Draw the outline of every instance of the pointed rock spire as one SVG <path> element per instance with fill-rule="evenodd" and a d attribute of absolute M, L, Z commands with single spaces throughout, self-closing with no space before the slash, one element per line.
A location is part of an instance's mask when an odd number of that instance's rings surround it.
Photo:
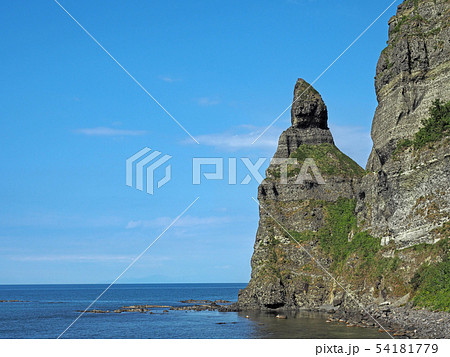
<path fill-rule="evenodd" d="M 328 129 L 327 123 L 328 117 L 327 108 L 320 94 L 309 84 L 303 79 L 299 78 L 296 83 L 294 90 L 293 104 L 291 110 L 291 122 L 293 127 L 298 128 L 315 128 Z"/>
<path fill-rule="evenodd" d="M 327 126 L 328 115 L 327 108 L 321 96 L 312 86 L 302 79 L 298 79 L 295 85 L 293 104 L 291 110 L 291 121 L 292 125 L 280 135 L 278 147 L 274 157 L 281 158 L 286 158 L 301 145 L 306 144 L 316 145 L 317 144 L 327 143 L 334 144 L 333 138 Z"/>

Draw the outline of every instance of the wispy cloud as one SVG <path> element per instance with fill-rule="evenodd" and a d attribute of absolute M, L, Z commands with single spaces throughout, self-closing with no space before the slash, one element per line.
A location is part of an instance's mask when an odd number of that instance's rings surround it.
<path fill-rule="evenodd" d="M 193 227 L 202 225 L 207 226 L 214 226 L 231 222 L 231 217 L 204 217 L 186 216 L 179 219 L 174 225 L 176 227 L 183 227 L 181 228 Z M 173 221 L 173 217 L 160 217 L 155 219 L 149 220 L 133 220 L 129 221 L 126 227 L 127 229 L 144 228 L 164 227 L 169 225 Z"/>
<path fill-rule="evenodd" d="M 171 77 L 172 76 L 168 76 L 161 75 L 161 76 L 157 77 L 161 80 L 168 83 L 171 83 L 179 81 L 179 79 Z"/>
<path fill-rule="evenodd" d="M 338 148 L 347 155 L 357 162 L 360 166 L 365 167 L 369 155 L 372 148 L 372 142 L 369 129 L 358 126 L 342 126 L 330 124 L 330 129 L 334 138 L 335 143 Z"/>
<path fill-rule="evenodd" d="M 44 262 L 55 261 L 78 262 L 106 262 L 110 261 L 115 262 L 127 262 L 131 261 L 134 257 L 133 256 L 117 255 L 37 255 L 33 256 L 13 256 L 9 258 L 14 261 L 31 262 Z"/>
<path fill-rule="evenodd" d="M 124 221 L 121 217 L 115 216 L 77 215 L 79 214 L 66 214 L 58 212 L 25 212 L 21 215 L 6 215 L 0 216 L 0 226 L 5 227 L 14 227 L 65 228 L 67 229 L 72 228 L 112 228 L 123 227 Z"/>
<path fill-rule="evenodd" d="M 75 130 L 75 133 L 81 134 L 89 136 L 137 136 L 146 134 L 147 132 L 143 130 L 127 130 L 105 127 L 97 127 L 93 128 L 84 128 Z"/>
<path fill-rule="evenodd" d="M 220 100 L 218 98 L 202 97 L 197 99 L 197 103 L 201 106 L 207 107 L 208 106 L 214 106 L 220 104 Z"/>
<path fill-rule="evenodd" d="M 232 268 L 232 265 L 217 265 L 219 266 L 214 266 L 215 269 L 226 270 Z"/>
<path fill-rule="evenodd" d="M 268 130 L 259 140 L 252 144 L 255 140 L 265 128 L 248 125 L 243 125 L 225 132 L 197 136 L 198 140 L 204 145 L 213 146 L 222 149 L 237 150 L 245 148 L 260 148 L 271 149 L 274 153 L 278 144 L 278 138 L 282 130 L 274 127 Z M 183 143 L 189 144 L 188 139 Z"/>
<path fill-rule="evenodd" d="M 287 3 L 292 4 L 299 5 L 307 3 L 312 3 L 317 1 L 315 0 L 286 0 Z"/>
<path fill-rule="evenodd" d="M 206 134 L 197 136 L 198 140 L 204 145 L 212 146 L 221 149 L 235 150 L 256 148 L 260 149 L 264 149 L 274 154 L 278 145 L 278 139 L 283 129 L 272 127 L 258 140 L 253 144 L 254 141 L 266 127 L 258 127 L 250 125 L 242 125 L 221 133 Z M 343 126 L 330 124 L 330 128 L 336 144 L 339 149 L 349 156 L 364 168 L 372 147 L 372 143 L 369 129 L 359 126 Z M 191 140 L 184 140 L 183 144 L 191 144 Z"/>

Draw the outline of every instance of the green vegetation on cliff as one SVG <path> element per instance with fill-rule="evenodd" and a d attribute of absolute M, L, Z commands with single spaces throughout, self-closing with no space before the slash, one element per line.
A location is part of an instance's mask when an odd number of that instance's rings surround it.
<path fill-rule="evenodd" d="M 450 254 L 449 256 L 450 245 L 448 239 L 445 239 L 438 242 L 435 247 L 431 248 L 442 250 L 444 254 L 441 262 L 437 263 L 427 264 L 422 265 L 415 274 L 411 281 L 412 286 L 415 292 L 414 301 L 414 305 L 437 310 L 450 311 Z M 431 249 L 425 245 L 425 248 Z M 423 248 L 419 246 L 417 249 Z"/>
<path fill-rule="evenodd" d="M 300 145 L 289 157 L 297 159 L 298 165 L 301 166 L 306 159 L 313 159 L 319 170 L 322 175 L 330 176 L 351 177 L 360 177 L 364 175 L 364 170 L 354 161 L 346 155 L 341 152 L 335 145 L 327 143 L 313 145 L 309 144 Z M 298 175 L 300 171 L 299 167 L 288 165 L 288 177 L 292 177 Z M 281 177 L 279 170 L 269 170 L 269 174 L 277 178 Z"/>
<path fill-rule="evenodd" d="M 450 100 L 444 104 L 440 99 L 436 99 L 429 110 L 429 117 L 421 122 L 423 127 L 415 134 L 413 140 L 405 139 L 398 142 L 396 150 L 394 152 L 394 156 L 403 151 L 409 147 L 413 147 L 416 151 L 428 145 L 439 141 L 450 134 Z"/>
<path fill-rule="evenodd" d="M 387 262 L 392 258 L 385 258 L 376 255 L 381 249 L 381 240 L 372 236 L 364 231 L 358 231 L 355 213 L 356 200 L 352 199 L 339 199 L 337 202 L 326 205 L 326 224 L 316 232 L 305 231 L 301 232 L 290 231 L 290 233 L 295 241 L 317 240 L 321 250 L 329 256 L 332 260 L 331 269 L 335 272 L 343 270 L 345 265 L 349 259 L 357 257 L 358 261 L 358 269 L 367 269 L 373 263 L 382 269 L 392 266 Z M 376 276 L 380 272 L 378 268 L 374 273 Z"/>
<path fill-rule="evenodd" d="M 430 20 L 424 17 L 418 12 L 419 0 L 409 0 L 408 2 L 413 5 L 413 9 L 404 12 L 404 14 L 399 18 L 397 14 L 397 21 L 390 34 L 390 45 L 395 44 L 401 36 L 406 36 L 409 38 L 413 37 L 420 38 L 425 38 L 429 36 L 434 36 L 437 34 L 449 25 L 448 21 L 444 21 L 441 26 L 430 29 L 433 25 L 433 23 L 430 24 Z M 421 26 L 416 26 L 419 24 L 424 24 L 428 25 L 427 28 L 428 31 L 424 31 Z M 429 2 L 434 2 L 437 0 L 426 0 Z M 424 0 L 420 1 L 425 2 Z"/>
<path fill-rule="evenodd" d="M 450 259 L 447 258 L 444 262 L 421 267 L 412 280 L 413 285 L 417 290 L 414 300 L 414 305 L 437 310 L 450 311 Z"/>
<path fill-rule="evenodd" d="M 355 200 L 347 199 L 341 199 L 334 203 L 325 204 L 325 225 L 316 232 L 307 231 L 299 232 L 293 231 L 289 232 L 292 243 L 302 243 L 315 241 L 323 254 L 331 259 L 330 272 L 334 275 L 338 275 L 348 283 L 354 286 L 378 286 L 383 282 L 382 289 L 388 288 L 392 295 L 399 297 L 409 293 L 414 297 L 414 305 L 437 310 L 450 310 L 450 275 L 449 242 L 447 237 L 435 244 L 423 244 L 400 250 L 390 245 L 382 246 L 379 238 L 372 237 L 368 232 L 358 230 L 355 213 Z M 449 229 L 443 226 L 442 230 Z"/>
<path fill-rule="evenodd" d="M 313 145 L 304 144 L 299 146 L 296 151 L 289 156 L 292 158 L 296 158 L 300 165 L 306 158 L 312 158 L 316 164 L 321 174 L 330 175 L 343 176 L 347 177 L 360 176 L 364 175 L 364 170 L 354 161 L 346 155 L 341 152 L 334 144 L 324 143 L 323 144 Z"/>
<path fill-rule="evenodd" d="M 430 117 L 422 122 L 423 126 L 415 135 L 413 143 L 415 149 L 419 149 L 430 143 L 438 141 L 450 134 L 450 101 L 444 104 L 438 98 L 433 104 L 430 110 Z"/>
<path fill-rule="evenodd" d="M 355 200 L 341 199 L 334 204 L 330 204 L 327 208 L 327 225 L 320 229 L 318 233 L 318 237 L 320 245 L 324 251 L 330 254 L 336 266 L 341 266 L 352 254 L 356 254 L 367 261 L 372 260 L 381 247 L 381 240 L 371 236 L 366 232 L 358 232 L 357 229 L 356 217 L 354 213 L 356 204 Z"/>

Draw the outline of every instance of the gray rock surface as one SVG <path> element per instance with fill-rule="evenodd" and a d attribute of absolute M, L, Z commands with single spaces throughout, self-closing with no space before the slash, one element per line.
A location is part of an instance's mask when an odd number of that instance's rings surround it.
<path fill-rule="evenodd" d="M 327 123 L 328 117 L 327 108 L 321 96 L 312 86 L 302 79 L 298 79 L 295 85 L 293 101 L 291 108 L 291 119 L 292 127 L 297 128 L 313 128 L 328 129 Z"/>
<path fill-rule="evenodd" d="M 428 115 L 428 110 L 435 98 L 450 99 L 450 65 L 449 61 L 450 51 L 450 24 L 449 4 L 448 0 L 421 0 L 416 3 L 415 1 L 406 1 L 398 7 L 397 15 L 389 20 L 389 34 L 388 45 L 381 54 L 376 68 L 375 87 L 379 104 L 376 110 L 372 125 L 373 149 L 366 168 L 376 172 L 390 159 L 399 139 L 411 138 L 421 125 L 421 121 Z"/>
<path fill-rule="evenodd" d="M 274 156 L 276 158 L 288 158 L 301 144 L 314 144 L 327 143 L 334 144 L 333 138 L 328 128 L 327 122 L 328 120 L 328 113 L 327 108 L 321 96 L 312 86 L 302 79 L 298 79 L 295 85 L 293 97 L 293 103 L 291 109 L 291 120 L 292 126 L 281 134 L 277 150 Z"/>
<path fill-rule="evenodd" d="M 295 85 L 291 118 L 292 126 L 281 134 L 275 158 L 305 158 L 311 155 L 316 159 L 326 184 L 311 178 L 300 183 L 295 180 L 298 169 L 289 166 L 287 184 L 280 181 L 280 165 L 273 161 L 266 172 L 266 178 L 259 187 L 260 219 L 251 263 L 253 272 L 248 286 L 239 293 L 236 309 L 280 310 L 303 309 L 336 313 L 335 321 L 350 321 L 350 325 L 376 326 L 374 321 L 361 313 L 361 307 L 370 307 L 375 316 L 394 329 L 399 326 L 398 336 L 411 337 L 441 337 L 447 335 L 450 328 L 448 314 L 411 310 L 414 291 L 410 283 L 423 264 L 436 264 L 448 258 L 443 240 L 449 238 L 448 224 L 450 220 L 450 142 L 448 137 L 418 150 L 411 148 L 396 151 L 399 140 L 412 139 L 421 126 L 433 102 L 439 97 L 444 103 L 450 101 L 450 31 L 450 0 L 406 0 L 398 8 L 397 15 L 390 19 L 388 47 L 381 54 L 376 70 L 375 87 L 379 104 L 373 120 L 372 131 L 373 147 L 365 172 L 336 148 L 327 124 L 328 116 L 327 108 L 318 92 L 300 78 Z M 320 237 L 330 229 L 329 208 L 342 198 L 356 201 L 355 213 L 358 222 L 348 235 L 348 242 L 352 242 L 355 235 L 359 233 L 359 242 L 381 242 L 377 258 L 372 257 L 369 265 L 360 265 L 364 260 L 361 251 L 353 251 L 341 265 L 334 281 L 325 271 L 333 269 L 333 257 L 323 249 L 316 233 L 322 229 Z M 415 246 L 420 243 L 438 243 L 422 253 Z M 420 327 L 420 321 L 427 317 L 433 322 Z M 303 237 L 303 241 L 298 241 L 294 236 Z M 341 243 L 340 250 L 349 247 Z M 370 266 L 374 262 L 381 266 Z M 391 317 L 393 324 L 387 323 Z"/>
<path fill-rule="evenodd" d="M 327 126 L 328 115 L 326 107 L 319 93 L 303 80 L 299 79 L 295 85 L 294 96 L 294 106 L 291 112 L 292 126 L 281 135 L 275 158 L 288 158 L 301 146 L 313 151 L 324 149 L 329 161 L 335 164 L 336 155 L 344 157 L 346 165 L 354 165 L 356 174 L 329 174 L 322 172 L 325 184 L 319 184 L 315 177 L 300 184 L 297 180 L 297 175 L 289 176 L 286 184 L 274 173 L 279 172 L 279 165 L 272 162 L 266 172 L 266 178 L 258 188 L 258 198 L 260 205 L 260 220 L 252 260 L 252 278 L 246 289 L 239 294 L 238 304 L 240 309 L 283 309 L 306 308 L 324 306 L 333 302 L 333 284 L 321 269 L 303 273 L 303 268 L 312 264 L 312 259 L 308 252 L 325 267 L 329 266 L 330 260 L 319 252 L 315 242 L 311 242 L 306 250 L 295 244 L 287 232 L 292 230 L 297 232 L 316 231 L 324 224 L 324 206 L 329 202 L 334 202 L 342 197 L 355 198 L 357 189 L 355 185 L 363 171 L 358 165 L 339 151 L 334 145 L 332 136 Z"/>
<path fill-rule="evenodd" d="M 440 143 L 437 148 L 416 153 L 410 150 L 395 157 L 394 152 L 398 142 L 403 139 L 411 139 L 420 128 L 422 120 L 428 117 L 428 113 L 433 101 L 439 98 L 445 102 L 450 99 L 450 6 L 448 0 L 422 0 L 417 2 L 413 1 L 406 1 L 398 7 L 398 13 L 389 20 L 389 35 L 388 46 L 382 53 L 378 62 L 375 81 L 376 92 L 379 103 L 373 121 L 372 130 L 373 148 L 366 167 L 372 173 L 364 177 L 359 195 L 358 210 L 358 221 L 375 235 L 382 238 L 385 243 L 393 241 L 401 248 L 424 242 L 433 243 L 439 238 L 433 232 L 450 218 L 449 210 L 450 198 L 448 187 L 450 180 L 450 172 L 448 143 Z"/>

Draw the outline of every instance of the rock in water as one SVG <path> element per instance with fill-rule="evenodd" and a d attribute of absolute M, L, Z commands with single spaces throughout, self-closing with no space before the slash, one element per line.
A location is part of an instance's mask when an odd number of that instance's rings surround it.
<path fill-rule="evenodd" d="M 288 180 L 287 185 L 280 181 L 280 166 L 272 161 L 266 172 L 266 178 L 259 187 L 258 194 L 260 205 L 260 220 L 252 260 L 252 276 L 248 287 L 239 294 L 238 304 L 240 308 L 268 309 L 321 306 L 330 299 L 331 283 L 310 257 L 287 232 L 294 231 L 300 234 L 307 231 L 316 231 L 324 225 L 326 206 L 342 198 L 351 199 L 356 196 L 355 183 L 363 174 L 363 169 L 341 152 L 335 145 L 327 124 L 328 116 L 326 106 L 318 92 L 303 79 L 299 79 L 295 86 L 291 118 L 292 126 L 281 134 L 275 158 L 295 158 L 300 165 L 288 167 Z M 320 184 L 315 176 L 301 183 L 297 181 L 300 168 L 308 157 L 313 160 L 326 184 Z M 308 248 L 322 265 L 329 266 L 329 258 L 319 255 L 317 245 L 310 241 Z"/>

